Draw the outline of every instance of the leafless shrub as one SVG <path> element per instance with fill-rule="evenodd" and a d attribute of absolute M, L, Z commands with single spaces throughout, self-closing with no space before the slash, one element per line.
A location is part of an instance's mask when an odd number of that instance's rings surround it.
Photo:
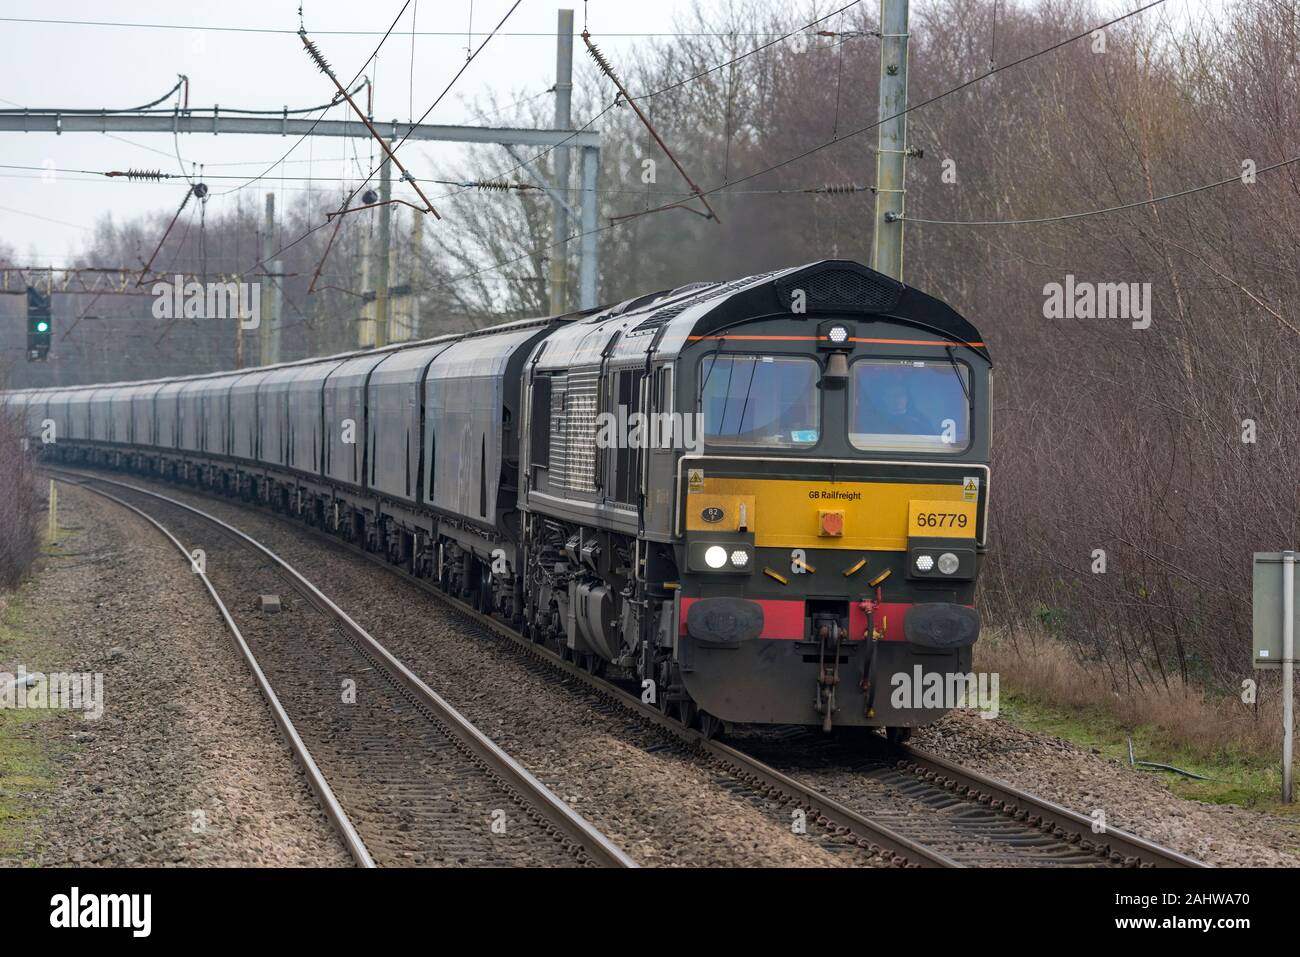
<path fill-rule="evenodd" d="M 0 508 L 0 589 L 8 590 L 16 586 L 30 567 L 38 552 L 36 512 L 38 507 L 31 454 L 23 447 L 23 431 L 20 419 L 0 408 L 0 488 L 5 490 L 4 508 Z"/>
<path fill-rule="evenodd" d="M 1201 685 L 1185 685 L 1177 678 L 1166 685 L 1149 686 L 1140 692 L 1119 693 L 1103 661 L 1080 656 L 1076 650 L 1047 635 L 1040 626 L 1022 623 L 979 645 L 975 661 L 978 670 L 999 673 L 1001 687 L 1051 707 L 1109 718 L 1124 728 L 1142 728 L 1161 747 L 1207 761 L 1253 759 L 1275 760 L 1282 736 L 1282 708 L 1276 692 L 1256 704 L 1244 704 L 1239 696 L 1208 691 Z M 1139 757 L 1159 761 L 1162 757 L 1146 754 Z"/>

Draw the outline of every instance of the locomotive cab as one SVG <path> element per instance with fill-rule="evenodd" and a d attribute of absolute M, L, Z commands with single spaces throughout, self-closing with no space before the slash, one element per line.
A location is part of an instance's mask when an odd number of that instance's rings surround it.
<path fill-rule="evenodd" d="M 985 542 L 989 476 L 989 358 L 975 329 L 944 303 L 853 262 L 827 261 L 724 283 L 701 284 L 633 300 L 567 324 L 550 334 L 528 361 L 522 403 L 527 415 L 522 471 L 525 555 L 525 628 L 575 661 L 638 681 L 662 708 L 710 733 L 723 722 L 910 727 L 934 721 L 948 706 L 951 677 L 968 674 L 979 623 L 972 601 Z"/>
<path fill-rule="evenodd" d="M 827 262 L 776 282 L 777 298 L 796 308 L 749 317 L 707 316 L 692 329 L 678 359 L 679 404 L 698 413 L 702 445 L 677 459 L 678 553 L 674 673 L 695 707 L 731 722 L 882 726 L 899 729 L 930 723 L 955 704 L 951 690 L 964 688 L 979 627 L 973 594 L 985 544 L 989 477 L 989 359 L 972 327 L 944 305 L 856 264 Z"/>

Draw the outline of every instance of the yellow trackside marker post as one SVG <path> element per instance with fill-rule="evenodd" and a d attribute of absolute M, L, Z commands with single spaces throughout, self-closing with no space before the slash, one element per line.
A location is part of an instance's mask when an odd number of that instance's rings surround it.
<path fill-rule="evenodd" d="M 51 479 L 49 489 L 48 524 L 48 537 L 52 541 L 56 538 L 58 526 L 57 517 L 57 488 L 55 480 Z"/>

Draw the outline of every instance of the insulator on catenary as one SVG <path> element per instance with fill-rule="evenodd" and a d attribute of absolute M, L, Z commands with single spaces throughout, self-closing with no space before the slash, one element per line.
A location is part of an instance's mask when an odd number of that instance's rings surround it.
<path fill-rule="evenodd" d="M 104 175 L 111 178 L 122 177 L 132 181 L 159 181 L 170 178 L 170 174 L 163 174 L 160 170 L 132 169 L 124 171 L 108 171 Z"/>
<path fill-rule="evenodd" d="M 332 75 L 331 68 L 312 40 L 308 38 L 304 30 L 300 30 L 299 35 L 308 53 L 311 58 L 322 72 L 328 75 Z"/>
<path fill-rule="evenodd" d="M 612 67 L 597 46 L 589 40 L 589 35 L 584 31 L 583 38 L 590 54 L 603 72 L 611 79 L 617 82 L 618 79 Z"/>
<path fill-rule="evenodd" d="M 805 192 L 824 194 L 845 194 L 869 191 L 871 187 L 860 186 L 852 184 L 829 184 L 805 190 Z"/>
<path fill-rule="evenodd" d="M 475 180 L 462 185 L 486 191 L 499 191 L 541 189 L 536 185 L 524 183 L 513 183 L 503 180 Z"/>

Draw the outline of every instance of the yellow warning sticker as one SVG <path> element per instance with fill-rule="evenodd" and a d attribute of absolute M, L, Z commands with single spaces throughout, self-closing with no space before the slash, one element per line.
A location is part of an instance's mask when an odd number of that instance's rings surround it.
<path fill-rule="evenodd" d="M 978 501 L 979 493 L 979 485 L 980 479 L 976 476 L 966 476 L 963 481 L 963 500 L 969 502 L 974 502 Z"/>

